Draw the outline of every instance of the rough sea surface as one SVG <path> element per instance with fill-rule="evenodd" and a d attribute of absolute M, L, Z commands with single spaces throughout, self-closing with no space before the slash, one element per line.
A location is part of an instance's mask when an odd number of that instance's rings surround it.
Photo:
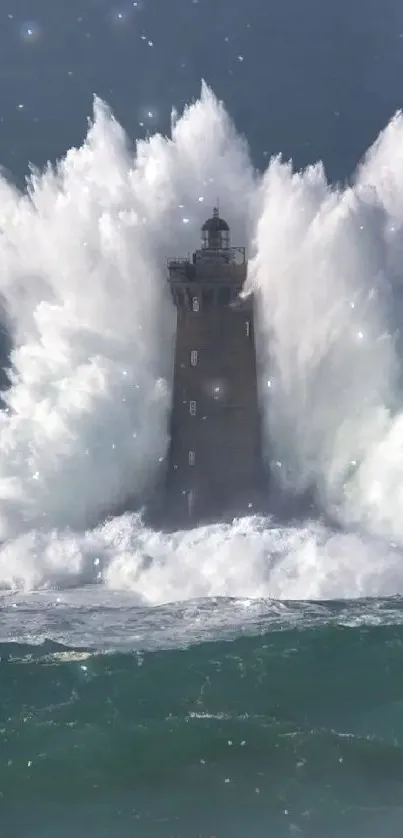
<path fill-rule="evenodd" d="M 403 760 L 402 713 L 402 606 L 400 600 L 302 604 L 216 599 L 150 609 L 134 609 L 128 597 L 79 591 L 74 595 L 21 597 L 5 615 L 18 642 L 1 642 L 1 778 L 3 835 L 39 836 L 165 836 L 169 835 L 284 836 L 398 836 L 402 817 Z"/>
<path fill-rule="evenodd" d="M 73 0 L 69 4 L 21 1 L 0 11 L 0 163 L 0 287 L 3 408 L 0 414 L 0 838 L 208 838 L 283 838 L 400 838 L 403 813 L 403 388 L 403 118 L 400 114 L 403 13 L 395 0 L 335 4 L 225 0 L 141 0 L 137 3 Z M 247 284 L 257 299 L 257 346 L 264 455 L 271 477 L 268 514 L 168 534 L 148 525 L 141 510 L 163 467 L 167 451 L 175 318 L 165 278 L 166 259 L 191 252 L 218 196 L 235 245 L 247 245 L 250 260 Z"/>

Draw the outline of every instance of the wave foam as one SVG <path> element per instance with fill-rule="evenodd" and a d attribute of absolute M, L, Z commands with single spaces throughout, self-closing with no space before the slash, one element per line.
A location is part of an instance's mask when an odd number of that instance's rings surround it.
<path fill-rule="evenodd" d="M 138 603 L 151 605 L 207 597 L 236 597 L 285 599 L 289 600 L 355 598 L 366 596 L 391 596 L 402 587 L 402 552 L 393 547 L 386 548 L 382 542 L 356 534 L 332 533 L 319 522 L 309 522 L 302 526 L 277 527 L 271 520 L 254 517 L 236 520 L 231 524 L 221 524 L 168 534 L 154 531 L 144 526 L 139 515 L 127 514 L 111 519 L 100 527 L 84 533 L 31 531 L 5 545 L 0 553 L 0 578 L 6 587 L 27 591 L 47 587 L 62 589 L 103 582 L 107 588 L 132 591 Z"/>
<path fill-rule="evenodd" d="M 205 595 L 235 595 L 301 597 L 384 594 L 403 590 L 396 549 L 366 536 L 330 533 L 318 524 L 280 530 L 272 522 L 255 519 L 165 536 L 146 529 L 137 515 L 116 518 L 97 529 L 87 529 L 103 512 L 134 499 L 141 505 L 155 481 L 166 450 L 172 368 L 173 312 L 164 279 L 165 257 L 184 254 L 197 242 L 198 229 L 218 197 L 231 225 L 234 243 L 249 244 L 252 256 L 248 281 L 258 295 L 260 324 L 258 346 L 265 421 L 265 450 L 283 485 L 294 492 L 313 488 L 323 504 L 347 526 L 357 525 L 402 547 L 403 429 L 400 328 L 402 316 L 400 268 L 403 252 L 403 211 L 402 116 L 398 113 L 365 159 L 351 188 L 330 188 L 321 164 L 298 173 L 280 159 L 272 160 L 264 177 L 254 172 L 246 146 L 210 90 L 204 85 L 200 99 L 173 120 L 171 138 L 154 135 L 133 150 L 106 105 L 96 99 L 94 118 L 83 146 L 43 173 L 33 172 L 25 195 L 0 178 L 0 293 L 13 335 L 11 387 L 6 396 L 8 410 L 0 418 L 0 583 L 27 588 L 97 579 L 99 572 L 108 585 L 129 587 L 149 602 Z"/>

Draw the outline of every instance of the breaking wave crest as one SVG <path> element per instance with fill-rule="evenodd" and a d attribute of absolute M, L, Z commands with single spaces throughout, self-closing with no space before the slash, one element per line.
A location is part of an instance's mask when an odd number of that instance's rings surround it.
<path fill-rule="evenodd" d="M 155 135 L 133 148 L 105 104 L 95 100 L 94 117 L 83 146 L 43 173 L 32 172 L 25 194 L 0 179 L 0 293 L 13 344 L 5 411 L 0 418 L 0 584 L 26 588 L 101 580 L 112 586 L 130 587 L 148 602 L 208 595 L 315 597 L 390 594 L 403 590 L 400 549 L 403 545 L 403 420 L 401 386 L 401 357 L 403 222 L 403 116 L 398 113 L 366 156 L 351 187 L 329 186 L 321 163 L 299 173 L 281 159 L 272 160 L 263 176 L 253 170 L 247 146 L 210 90 L 203 85 L 201 99 L 173 118 L 171 138 Z M 142 504 L 155 483 L 167 448 L 173 349 L 174 318 L 164 276 L 166 258 L 190 251 L 217 196 L 231 226 L 233 244 L 247 244 L 251 258 L 248 283 L 257 295 L 259 320 L 258 349 L 266 457 L 280 486 L 295 493 L 309 489 L 345 530 L 335 533 L 315 522 L 281 528 L 272 520 L 255 518 L 168 536 L 148 529 L 137 514 L 115 517 L 93 530 L 94 522 L 131 499 Z"/>

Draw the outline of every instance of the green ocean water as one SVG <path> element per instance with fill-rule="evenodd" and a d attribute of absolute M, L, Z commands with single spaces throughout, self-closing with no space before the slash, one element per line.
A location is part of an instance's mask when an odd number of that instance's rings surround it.
<path fill-rule="evenodd" d="M 339 838 L 358 835 L 368 838 L 398 838 L 403 812 L 403 686 L 401 605 L 398 601 L 384 604 L 383 625 L 381 602 L 360 606 L 358 622 L 356 608 L 327 606 L 314 617 L 312 608 L 292 607 L 282 629 L 268 606 L 259 626 L 218 631 L 216 640 L 179 641 L 140 643 L 137 649 L 114 649 L 102 638 L 85 649 L 48 641 L 32 644 L 3 642 L 0 648 L 0 821 L 3 838 L 146 836 L 216 836 L 221 838 L 300 835 Z M 148 613 L 148 627 L 166 619 L 169 610 Z M 178 614 L 178 622 L 187 632 L 183 614 Z"/>

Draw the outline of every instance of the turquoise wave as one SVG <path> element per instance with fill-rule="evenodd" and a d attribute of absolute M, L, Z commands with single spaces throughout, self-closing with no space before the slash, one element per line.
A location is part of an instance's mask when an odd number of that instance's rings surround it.
<path fill-rule="evenodd" d="M 38 646 L 7 644 L 0 645 L 0 785 L 4 824 L 19 830 L 18 836 L 44 835 L 63 819 L 58 834 L 75 835 L 127 835 L 130 823 L 140 836 L 218 834 L 228 836 L 243 835 L 291 834 L 345 836 L 365 826 L 365 836 L 392 835 L 402 815 L 403 767 L 403 713 L 402 626 L 348 628 L 324 626 L 308 629 L 291 629 L 178 649 L 140 653 L 104 652 L 68 648 L 48 642 Z M 46 821 L 41 817 L 46 803 Z"/>

